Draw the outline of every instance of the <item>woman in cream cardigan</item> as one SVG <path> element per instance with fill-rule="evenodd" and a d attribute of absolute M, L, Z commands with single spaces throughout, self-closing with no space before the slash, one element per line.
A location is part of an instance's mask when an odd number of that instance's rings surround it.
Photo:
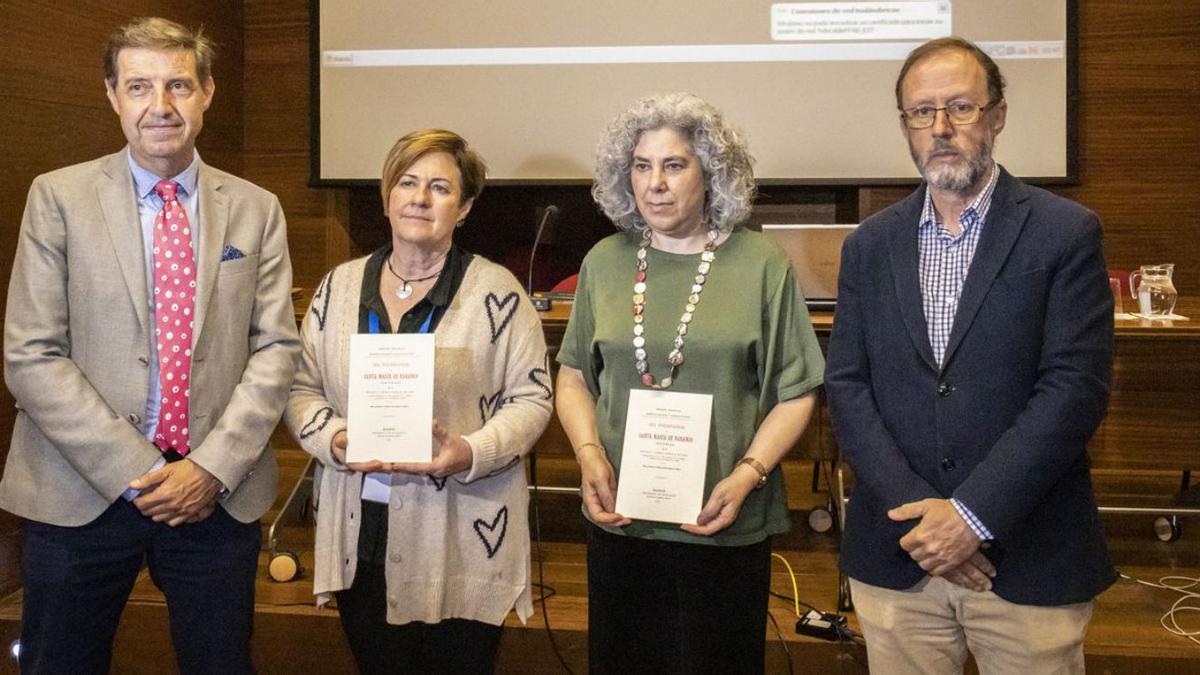
<path fill-rule="evenodd" d="M 314 587 L 320 605 L 336 596 L 346 636 L 361 672 L 493 672 L 503 618 L 514 608 L 523 622 L 531 612 L 526 481 L 521 460 L 543 431 L 549 419 L 552 394 L 540 321 L 515 278 L 506 269 L 456 247 L 452 239 L 484 185 L 485 164 L 457 133 L 423 129 L 400 138 L 385 161 L 381 189 L 392 232 L 391 242 L 371 255 L 337 266 L 321 281 L 302 326 L 303 351 L 285 419 L 301 446 L 318 460 L 315 485 L 317 512 Z M 434 460 L 428 464 L 346 463 L 346 422 L 350 336 L 367 332 L 431 332 L 435 334 Z M 364 480 L 391 484 L 376 501 L 363 497 Z"/>

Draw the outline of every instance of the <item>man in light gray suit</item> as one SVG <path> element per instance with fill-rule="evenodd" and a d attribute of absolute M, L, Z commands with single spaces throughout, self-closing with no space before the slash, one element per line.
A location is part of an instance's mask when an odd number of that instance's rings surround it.
<path fill-rule="evenodd" d="M 39 176 L 29 192 L 9 289 L 4 347 L 5 377 L 19 408 L 0 491 L 0 507 L 25 518 L 21 670 L 28 672 L 106 672 L 121 611 L 143 562 L 168 600 L 171 632 L 181 672 L 251 672 L 249 645 L 260 531 L 258 520 L 273 502 L 276 486 L 275 458 L 267 443 L 285 404 L 299 346 L 290 296 L 291 273 L 283 213 L 273 194 L 203 163 L 193 147 L 214 92 L 211 43 L 203 35 L 164 19 L 140 19 L 113 34 L 106 55 L 106 88 L 129 145 L 119 153 Z"/>

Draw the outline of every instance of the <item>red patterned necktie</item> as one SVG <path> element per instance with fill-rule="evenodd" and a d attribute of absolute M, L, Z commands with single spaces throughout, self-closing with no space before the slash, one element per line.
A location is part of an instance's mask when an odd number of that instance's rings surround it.
<path fill-rule="evenodd" d="M 155 185 L 155 191 L 163 200 L 163 206 L 156 217 L 154 227 L 154 300 L 156 320 L 155 331 L 160 370 L 161 404 L 154 442 L 170 460 L 184 456 L 190 451 L 188 430 L 189 414 L 189 396 L 194 298 L 196 282 L 191 230 L 187 214 L 177 198 L 178 185 L 174 181 L 162 180 Z"/>

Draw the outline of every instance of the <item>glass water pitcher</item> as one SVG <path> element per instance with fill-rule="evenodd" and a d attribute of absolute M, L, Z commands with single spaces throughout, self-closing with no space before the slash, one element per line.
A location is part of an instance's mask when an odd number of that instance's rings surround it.
<path fill-rule="evenodd" d="M 1158 265 L 1144 265 L 1131 274 L 1130 284 L 1134 291 L 1134 297 L 1138 302 L 1138 312 L 1144 316 L 1163 317 L 1172 314 L 1177 300 L 1177 291 L 1171 280 L 1175 264 L 1160 264 Z"/>

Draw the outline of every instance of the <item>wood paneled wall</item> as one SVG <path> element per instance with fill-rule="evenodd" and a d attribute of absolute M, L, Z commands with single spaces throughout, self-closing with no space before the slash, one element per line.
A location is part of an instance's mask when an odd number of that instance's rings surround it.
<path fill-rule="evenodd" d="M 191 26 L 204 24 L 206 33 L 219 44 L 213 75 L 217 85 L 216 99 L 205 117 L 205 128 L 197 145 L 206 162 L 236 173 L 242 173 L 243 41 L 241 0 L 212 3 L 201 0 L 166 2 L 127 0 L 57 2 L 26 0 L 4 0 L 0 14 L 0 198 L 0 282 L 6 290 L 28 187 L 35 176 L 52 169 L 95 158 L 122 148 L 125 142 L 117 120 L 104 93 L 102 60 L 105 41 L 112 30 L 138 16 L 160 14 Z M 16 519 L 0 511 L 0 597 L 12 589 L 19 571 L 19 548 L 15 545 Z M 7 455 L 15 410 L 7 388 L 0 387 L 0 467 Z"/>
<path fill-rule="evenodd" d="M 245 102 L 244 157 L 245 177 L 278 195 L 287 217 L 290 250 L 296 285 L 312 289 L 328 269 L 350 257 L 348 191 L 309 188 L 309 12 L 307 0 L 250 0 L 245 3 L 244 31 L 245 39 Z"/>
<path fill-rule="evenodd" d="M 1200 4 L 1191 0 L 1164 0 L 1157 2 L 1128 2 L 1121 0 L 1079 0 L 1080 185 L 1055 191 L 1086 205 L 1098 213 L 1106 228 L 1105 247 L 1110 268 L 1135 269 L 1140 264 L 1170 262 L 1177 264 L 1176 284 L 1182 295 L 1200 296 L 1200 149 L 1200 9 Z"/>

